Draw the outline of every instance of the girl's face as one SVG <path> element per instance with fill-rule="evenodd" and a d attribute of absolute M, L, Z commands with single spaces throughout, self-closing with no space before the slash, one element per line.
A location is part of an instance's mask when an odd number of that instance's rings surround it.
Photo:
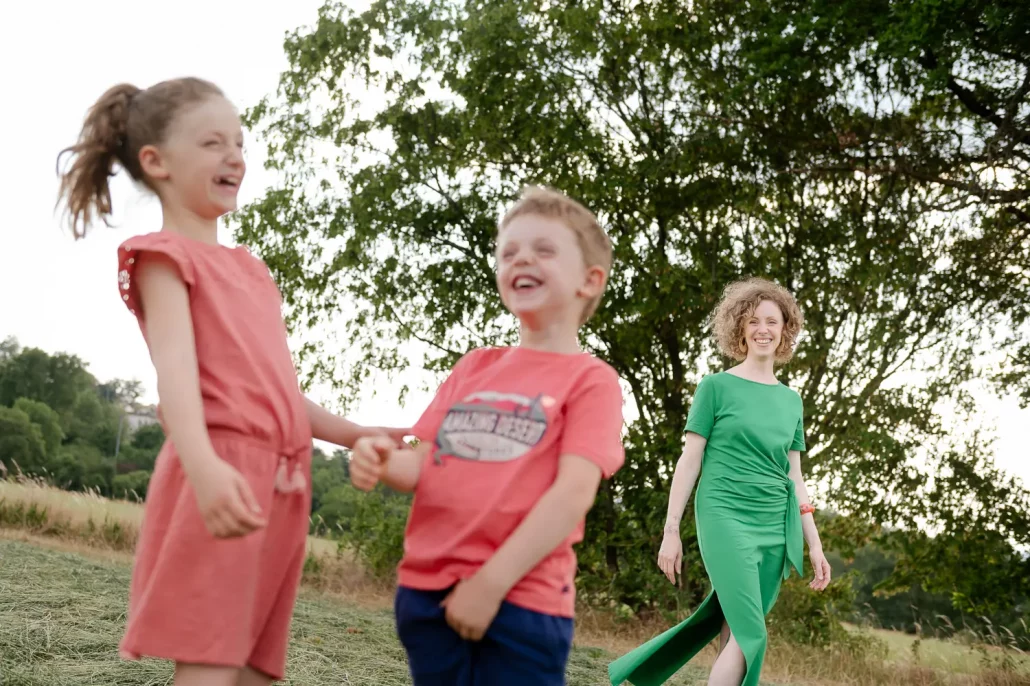
<path fill-rule="evenodd" d="M 578 326 L 586 300 L 593 296 L 603 284 L 603 269 L 586 267 L 584 256 L 573 230 L 564 223 L 556 219 L 528 214 L 518 216 L 502 229 L 498 237 L 497 254 L 497 284 L 503 303 L 521 321 L 546 319 L 550 322 L 558 322 L 568 318 Z"/>
<path fill-rule="evenodd" d="M 179 204 L 200 218 L 213 220 L 237 208 L 237 195 L 246 171 L 243 155 L 243 134 L 239 117 L 234 107 L 224 97 L 212 96 L 199 103 L 182 109 L 171 123 L 165 141 L 158 146 L 150 146 L 153 165 L 146 170 L 157 180 L 158 190 L 163 202 Z M 146 154 L 145 149 L 141 153 L 141 159 Z"/>
<path fill-rule="evenodd" d="M 764 300 L 759 303 L 750 319 L 746 321 L 744 331 L 748 357 L 754 357 L 760 359 L 774 357 L 779 347 L 782 337 L 784 318 L 780 309 L 773 301 Z"/>

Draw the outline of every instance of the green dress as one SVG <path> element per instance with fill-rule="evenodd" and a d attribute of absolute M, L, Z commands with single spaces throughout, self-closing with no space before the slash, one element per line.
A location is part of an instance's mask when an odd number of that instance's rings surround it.
<path fill-rule="evenodd" d="M 767 643 L 765 616 L 775 603 L 782 580 L 788 577 L 792 566 L 802 575 L 803 537 L 799 505 L 789 472 L 788 451 L 805 451 L 802 400 L 798 394 L 784 385 L 758 383 L 724 372 L 703 378 L 694 395 L 686 429 L 707 439 L 695 501 L 698 544 L 713 589 L 696 611 L 683 622 L 618 659 L 608 667 L 612 686 L 628 681 L 635 686 L 660 686 L 719 634 L 725 618 L 748 663 L 742 686 L 757 686 Z"/>

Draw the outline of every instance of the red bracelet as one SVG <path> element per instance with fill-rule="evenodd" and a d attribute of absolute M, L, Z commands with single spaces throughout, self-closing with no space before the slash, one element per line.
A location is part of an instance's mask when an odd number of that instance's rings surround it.
<path fill-rule="evenodd" d="M 800 506 L 800 512 L 802 516 L 806 514 L 814 514 L 815 509 L 810 503 L 805 503 Z"/>

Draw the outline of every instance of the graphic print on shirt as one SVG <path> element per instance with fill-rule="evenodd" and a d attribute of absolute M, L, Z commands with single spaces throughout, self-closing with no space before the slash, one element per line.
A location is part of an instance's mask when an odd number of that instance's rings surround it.
<path fill-rule="evenodd" d="M 531 398 L 518 394 L 483 391 L 468 395 L 459 403 L 451 407 L 444 419 L 437 434 L 435 463 L 441 464 L 443 455 L 469 460 L 488 462 L 506 462 L 519 458 L 539 443 L 548 428 L 546 409 L 555 405 L 555 398 L 544 395 Z"/>

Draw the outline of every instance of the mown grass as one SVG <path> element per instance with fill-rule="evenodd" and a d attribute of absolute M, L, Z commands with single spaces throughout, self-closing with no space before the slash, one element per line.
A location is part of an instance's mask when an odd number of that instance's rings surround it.
<path fill-rule="evenodd" d="M 106 500 L 95 495 L 70 493 L 25 480 L 18 483 L 0 480 L 0 528 L 18 532 L 32 543 L 1 541 L 0 570 L 0 684 L 167 684 L 168 666 L 157 662 L 121 663 L 114 652 L 123 626 L 129 567 L 143 509 L 139 504 Z M 390 615 L 392 584 L 367 574 L 348 552 L 330 541 L 311 537 L 302 598 L 298 606 L 291 650 L 291 684 L 409 684 Z M 1020 652 L 989 645 L 917 639 L 899 633 L 855 628 L 866 640 L 861 651 L 845 645 L 825 650 L 774 642 L 767 656 L 763 677 L 769 684 L 836 684 L 882 686 L 1015 686 L 1030 683 L 1030 659 Z M 577 648 L 569 667 L 569 684 L 604 684 L 607 662 L 666 628 L 660 625 L 621 620 L 584 607 L 577 620 Z M 710 646 L 670 685 L 701 684 L 716 652 Z M 52 548 L 55 541 L 64 551 L 40 550 L 41 542 Z M 102 605 L 80 615 L 75 613 L 92 604 Z"/>
<path fill-rule="evenodd" d="M 118 554 L 102 558 L 52 549 L 29 542 L 0 538 L 0 682 L 6 686 L 109 685 L 169 685 L 171 668 L 161 661 L 126 662 L 119 659 L 116 648 L 125 622 L 125 603 L 130 571 L 128 561 Z M 403 652 L 396 639 L 390 610 L 365 608 L 306 589 L 298 603 L 293 623 L 289 659 L 289 684 L 357 684 L 399 686 L 410 684 Z M 604 684 L 609 654 L 601 649 L 576 647 L 568 668 L 569 686 L 594 686 Z M 695 671 L 669 682 L 678 686 L 703 683 L 700 671 Z"/>

